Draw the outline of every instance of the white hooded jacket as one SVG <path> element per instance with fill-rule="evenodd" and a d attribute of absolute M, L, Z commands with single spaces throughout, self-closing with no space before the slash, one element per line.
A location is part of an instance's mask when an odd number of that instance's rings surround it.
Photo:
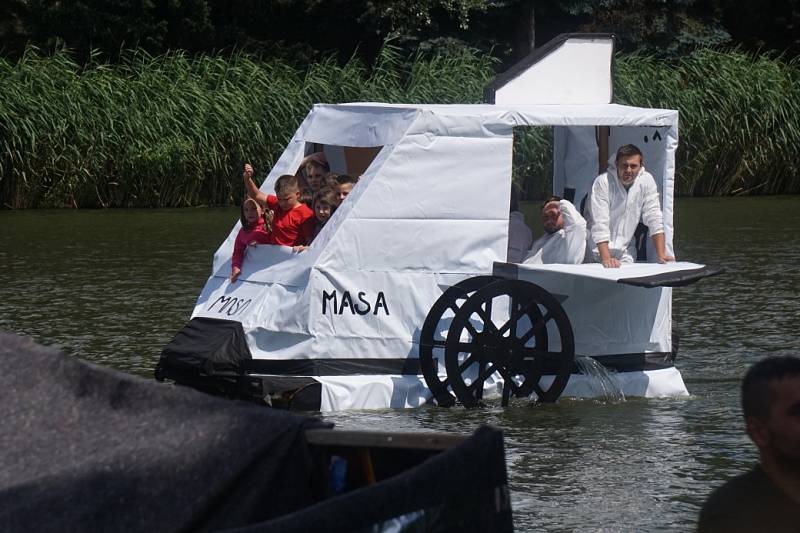
<path fill-rule="evenodd" d="M 605 241 L 609 243 L 609 249 L 611 256 L 625 262 L 633 262 L 636 252 L 633 237 L 640 219 L 648 228 L 650 236 L 664 232 L 663 219 L 658 190 L 653 176 L 642 167 L 630 188 L 627 191 L 618 178 L 615 163 L 610 163 L 607 172 L 598 176 L 593 183 L 587 204 L 587 217 L 590 239 L 589 244 L 595 261 L 599 261 L 599 254 L 596 243 Z"/>
<path fill-rule="evenodd" d="M 553 234 L 546 234 L 535 241 L 523 262 L 529 264 L 579 264 L 583 262 L 586 249 L 586 222 L 571 202 L 562 199 L 559 203 L 560 210 L 564 221 L 564 227 Z"/>

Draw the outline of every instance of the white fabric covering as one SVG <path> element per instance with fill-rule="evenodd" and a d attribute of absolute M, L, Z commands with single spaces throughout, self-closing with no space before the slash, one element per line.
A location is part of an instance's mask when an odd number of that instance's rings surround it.
<path fill-rule="evenodd" d="M 612 81 L 611 64 L 614 46 L 613 38 L 609 36 L 601 37 L 572 37 L 566 40 L 555 49 L 502 86 L 495 91 L 494 101 L 498 104 L 542 103 L 547 104 L 586 103 L 606 103 L 611 101 L 612 93 Z"/>
<path fill-rule="evenodd" d="M 633 237 L 640 220 L 650 229 L 649 237 L 663 232 L 663 218 L 659 198 L 658 189 L 652 176 L 643 166 L 630 188 L 626 190 L 617 176 L 616 168 L 612 162 L 607 171 L 596 178 L 590 193 L 586 211 L 593 258 L 599 262 L 598 242 L 608 242 L 610 256 L 624 262 L 633 262 L 636 252 Z"/>
<path fill-rule="evenodd" d="M 361 376 L 315 377 L 322 385 L 321 400 L 321 412 L 355 409 L 404 408 L 414 408 L 422 406 L 432 397 L 422 377 L 412 376 L 388 375 L 386 376 Z M 656 370 L 610 373 L 609 379 L 626 396 L 633 396 L 653 398 L 683 396 L 689 395 L 678 369 L 673 367 Z M 602 397 L 605 393 L 593 377 L 582 374 L 572 374 L 562 396 L 587 398 Z M 496 374 L 484 382 L 483 397 L 487 399 L 497 398 L 502 394 L 503 380 Z M 543 389 L 549 389 L 554 377 L 546 375 L 541 378 L 540 384 Z M 441 374 L 439 379 L 444 380 L 447 375 Z"/>
<path fill-rule="evenodd" d="M 305 253 L 291 254 L 285 249 L 258 246 L 248 250 L 239 282 L 231 284 L 228 279 L 233 243 L 240 224 L 236 223 L 215 254 L 212 274 L 197 301 L 193 315 L 241 321 L 254 359 L 417 358 L 420 329 L 431 306 L 449 286 L 468 277 L 491 274 L 494 261 L 505 261 L 509 244 L 509 206 L 514 128 L 518 126 L 550 126 L 591 129 L 598 124 L 637 132 L 639 127 L 662 128 L 670 132 L 670 141 L 658 145 L 665 165 L 660 182 L 671 207 L 671 184 L 677 140 L 678 111 L 629 107 L 612 104 L 584 105 L 429 105 L 349 104 L 315 105 L 260 188 L 270 194 L 280 174 L 293 174 L 312 143 L 357 147 L 382 147 L 361 179 Z M 670 350 L 671 290 L 653 289 L 638 309 L 647 308 L 645 328 L 630 341 L 610 338 L 606 323 L 612 319 L 601 301 L 591 312 L 573 308 L 569 319 L 580 326 L 580 353 L 599 354 Z M 325 410 L 415 406 L 422 404 L 429 394 L 420 376 L 354 376 L 350 377 L 322 377 Z M 568 169 L 572 160 L 587 162 L 580 143 L 563 146 L 558 159 Z M 618 306 L 641 295 L 626 292 L 631 286 L 622 291 L 602 289 L 602 297 Z M 563 277 L 552 289 L 560 295 L 583 291 L 576 278 Z M 581 300 L 573 295 L 567 303 Z"/>
<path fill-rule="evenodd" d="M 522 262 L 530 264 L 578 264 L 583 262 L 586 249 L 586 222 L 571 202 L 562 199 L 559 204 L 565 227 L 552 234 L 546 234 L 536 240 Z"/>

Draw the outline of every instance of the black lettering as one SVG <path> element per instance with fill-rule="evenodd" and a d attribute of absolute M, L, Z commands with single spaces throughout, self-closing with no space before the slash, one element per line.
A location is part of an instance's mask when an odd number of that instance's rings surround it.
<path fill-rule="evenodd" d="M 243 299 L 237 299 L 234 304 L 229 307 L 227 314 L 229 316 L 231 316 L 239 312 L 239 310 L 243 303 Z"/>
<path fill-rule="evenodd" d="M 216 301 L 211 304 L 208 309 L 210 311 L 217 303 L 222 302 L 222 308 L 217 312 L 220 312 L 229 304 L 232 297 L 227 297 L 223 295 L 219 297 Z"/>
<path fill-rule="evenodd" d="M 251 304 L 252 300 L 253 299 L 248 299 L 242 306 L 239 312 L 242 312 Z"/>
<path fill-rule="evenodd" d="M 350 308 L 351 314 L 355 314 L 355 311 L 353 307 L 353 303 L 350 295 L 348 291 L 344 291 L 343 294 L 338 314 L 342 314 L 346 304 Z"/>
<path fill-rule="evenodd" d="M 323 290 L 322 309 L 322 314 L 326 314 L 326 304 L 331 299 L 333 303 L 332 308 L 334 314 L 338 313 L 337 312 L 337 294 L 335 290 L 329 295 L 327 291 Z"/>
<path fill-rule="evenodd" d="M 358 292 L 358 300 L 367 307 L 362 311 L 357 304 L 354 305 L 355 311 L 360 315 L 364 315 L 368 314 L 371 310 L 371 306 L 369 302 L 364 299 L 366 292 Z"/>
<path fill-rule="evenodd" d="M 378 315 L 378 309 L 382 306 L 384 310 L 387 317 L 390 314 L 387 306 L 384 293 L 380 290 L 376 299 L 374 310 L 374 315 Z"/>

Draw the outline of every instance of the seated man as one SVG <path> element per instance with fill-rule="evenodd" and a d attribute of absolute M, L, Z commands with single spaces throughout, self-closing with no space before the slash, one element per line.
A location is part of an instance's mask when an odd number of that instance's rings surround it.
<path fill-rule="evenodd" d="M 530 264 L 579 264 L 583 262 L 586 248 L 586 222 L 571 202 L 554 195 L 544 202 L 542 209 L 542 220 L 545 234 L 534 242 L 523 263 Z"/>
<path fill-rule="evenodd" d="M 595 262 L 601 262 L 607 268 L 619 267 L 622 262 L 633 262 L 636 254 L 634 235 L 640 220 L 647 226 L 654 245 L 659 263 L 675 260 L 666 254 L 662 212 L 659 201 L 659 194 L 654 178 L 645 169 L 642 163 L 642 153 L 636 146 L 629 144 L 620 147 L 616 154 L 615 165 L 596 178 L 592 186 L 587 205 L 587 216 L 592 257 Z"/>
<path fill-rule="evenodd" d="M 274 211 L 270 244 L 296 247 L 296 250 L 312 241 L 316 224 L 314 213 L 309 207 L 300 201 L 301 193 L 298 178 L 290 175 L 282 175 L 275 181 L 275 189 L 276 195 L 267 195 L 260 191 L 252 179 L 253 173 L 253 167 L 247 163 L 244 168 L 243 177 L 245 188 L 248 195 L 266 208 Z"/>

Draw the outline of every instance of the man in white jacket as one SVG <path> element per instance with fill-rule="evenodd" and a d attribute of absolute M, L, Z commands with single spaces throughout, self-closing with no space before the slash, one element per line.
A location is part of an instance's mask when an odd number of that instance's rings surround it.
<path fill-rule="evenodd" d="M 593 260 L 601 263 L 607 268 L 618 268 L 622 262 L 633 262 L 636 254 L 636 249 L 633 237 L 640 220 L 647 226 L 655 248 L 658 262 L 662 263 L 675 260 L 666 253 L 662 211 L 660 206 L 658 190 L 654 178 L 644 169 L 641 150 L 633 144 L 621 146 L 617 152 L 614 165 L 609 165 L 608 171 L 595 179 L 589 196 L 587 217 Z"/>
<path fill-rule="evenodd" d="M 586 222 L 571 202 L 554 195 L 544 203 L 542 209 L 542 219 L 545 235 L 535 241 L 523 262 L 529 264 L 578 264 L 583 262 L 586 248 Z"/>

